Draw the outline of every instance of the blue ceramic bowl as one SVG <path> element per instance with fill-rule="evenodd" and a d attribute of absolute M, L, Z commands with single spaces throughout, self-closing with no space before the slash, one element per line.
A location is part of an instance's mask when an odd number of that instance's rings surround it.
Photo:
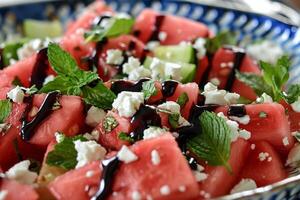
<path fill-rule="evenodd" d="M 105 1 L 117 11 L 127 12 L 135 16 L 146 7 L 150 7 L 160 11 L 186 17 L 207 24 L 215 33 L 224 30 L 231 30 L 238 34 L 239 40 L 250 44 L 257 40 L 268 39 L 281 46 L 285 52 L 292 56 L 293 64 L 290 70 L 291 77 L 288 83 L 300 83 L 300 32 L 299 25 L 285 16 L 284 12 L 277 15 L 268 16 L 255 13 L 255 10 L 248 12 L 249 8 L 234 4 L 232 1 L 222 1 L 222 7 L 218 6 L 218 3 L 213 4 L 214 0 L 209 1 L 205 0 L 200 1 L 192 0 L 142 0 L 138 1 L 134 0 L 107 0 Z M 82 10 L 85 3 L 68 2 L 64 1 L 57 1 L 34 3 L 29 3 L 25 5 L 2 6 L 0 0 L 0 25 L 1 29 L 0 36 L 0 41 L 10 37 L 14 37 L 19 32 L 22 21 L 27 18 L 42 19 L 51 19 L 54 17 L 59 19 L 65 24 Z M 300 199 L 300 175 L 283 180 L 275 184 L 253 190 L 226 196 L 218 199 L 248 199 L 273 200 Z"/>

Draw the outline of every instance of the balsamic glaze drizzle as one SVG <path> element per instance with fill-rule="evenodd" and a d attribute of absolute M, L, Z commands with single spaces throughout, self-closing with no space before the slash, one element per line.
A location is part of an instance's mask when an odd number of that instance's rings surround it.
<path fill-rule="evenodd" d="M 232 69 L 231 73 L 230 73 L 226 83 L 225 90 L 230 91 L 231 91 L 232 87 L 234 83 L 235 79 L 236 70 L 239 70 L 241 66 L 245 56 L 246 55 L 244 49 L 239 48 L 234 46 L 226 46 L 223 48 L 231 50 L 235 53 L 235 57 L 233 69 Z"/>
<path fill-rule="evenodd" d="M 155 107 L 150 106 L 146 105 L 141 105 L 138 111 L 136 112 L 132 118 L 131 122 L 132 128 L 133 131 L 130 133 L 130 137 L 134 139 L 135 141 L 142 140 L 143 138 L 143 133 L 145 129 L 149 128 L 149 126 L 156 126 L 161 127 L 161 119 L 155 108 Z"/>
<path fill-rule="evenodd" d="M 146 78 L 144 79 L 140 79 L 138 82 L 134 83 L 129 81 L 123 80 L 114 81 L 111 86 L 111 91 L 115 93 L 117 95 L 123 91 L 137 92 L 141 92 L 142 90 L 143 81 L 144 82 L 151 80 Z"/>
<path fill-rule="evenodd" d="M 42 88 L 44 81 L 47 76 L 47 71 L 49 67 L 49 65 L 47 51 L 49 49 L 45 48 L 41 50 L 37 53 L 37 55 L 36 60 L 34 65 L 31 77 L 31 85 L 35 85 L 38 89 Z"/>
<path fill-rule="evenodd" d="M 178 85 L 178 82 L 177 81 L 169 80 L 170 81 L 166 81 L 162 83 L 162 93 L 165 98 L 168 97 L 172 96 L 174 93 Z"/>
<path fill-rule="evenodd" d="M 101 163 L 103 169 L 102 174 L 99 185 L 99 188 L 95 195 L 90 199 L 93 200 L 104 200 L 109 195 L 111 191 L 111 187 L 113 179 L 113 177 L 115 173 L 118 168 L 120 162 L 118 158 L 116 157 L 112 157 L 112 158 L 104 160 Z"/>
<path fill-rule="evenodd" d="M 152 32 L 150 36 L 148 41 L 159 41 L 159 35 L 160 29 L 162 25 L 165 18 L 165 16 L 163 15 L 158 15 L 157 17 L 156 15 L 154 26 L 152 30 Z"/>
<path fill-rule="evenodd" d="M 242 117 L 245 116 L 247 114 L 246 110 L 245 105 L 231 105 L 230 107 L 229 105 L 228 114 L 230 116 Z"/>
<path fill-rule="evenodd" d="M 58 92 L 51 92 L 49 93 L 48 93 L 43 102 L 38 112 L 34 118 L 29 122 L 28 123 L 26 119 L 28 114 L 31 109 L 32 105 L 32 96 L 29 100 L 29 102 L 26 108 L 25 114 L 22 119 L 21 136 L 22 139 L 26 141 L 29 141 L 33 135 L 34 133 L 35 128 L 45 119 L 51 114 L 53 105 L 56 101 L 59 94 Z"/>
<path fill-rule="evenodd" d="M 3 52 L 3 48 L 0 48 L 0 69 L 3 69 L 5 67 L 4 64 Z"/>

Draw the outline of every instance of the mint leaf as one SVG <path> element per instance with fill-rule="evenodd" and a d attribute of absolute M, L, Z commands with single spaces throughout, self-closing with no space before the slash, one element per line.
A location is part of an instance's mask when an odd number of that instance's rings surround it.
<path fill-rule="evenodd" d="M 114 37 L 125 34 L 129 34 L 131 31 L 132 27 L 134 23 L 134 20 L 130 18 L 129 19 L 125 18 L 117 18 L 115 17 L 110 19 L 107 26 L 103 27 L 99 25 L 100 26 L 95 26 L 92 30 L 85 33 L 85 38 L 87 42 L 93 41 L 94 42 L 100 41 L 104 38 L 107 37 L 107 38 Z"/>
<path fill-rule="evenodd" d="M 0 123 L 5 123 L 6 119 L 8 118 L 12 110 L 12 103 L 8 100 L 0 100 Z"/>
<path fill-rule="evenodd" d="M 229 172 L 232 172 L 231 167 L 228 162 L 230 155 L 231 131 L 225 121 L 225 120 L 219 117 L 213 112 L 204 111 L 199 118 L 200 122 L 201 130 L 195 137 L 188 139 L 187 144 L 187 148 L 191 151 L 196 155 L 205 161 L 210 165 L 216 166 L 221 165 L 225 166 Z"/>
<path fill-rule="evenodd" d="M 253 73 L 242 73 L 237 70 L 236 71 L 236 78 L 240 81 L 252 88 L 258 96 L 260 96 L 264 93 L 268 94 L 272 94 L 272 88 L 264 81 L 263 77 Z"/>
<path fill-rule="evenodd" d="M 120 132 L 118 135 L 118 138 L 121 140 L 126 141 L 132 143 L 134 142 L 134 139 L 132 138 L 124 132 Z"/>
<path fill-rule="evenodd" d="M 288 90 L 285 96 L 285 100 L 290 104 L 291 104 L 298 100 L 298 98 L 300 95 L 300 84 L 294 84 L 296 85 L 291 85 Z"/>
<path fill-rule="evenodd" d="M 151 96 L 155 96 L 157 94 L 157 90 L 155 86 L 155 82 L 152 80 L 144 82 L 143 81 L 142 88 L 142 92 L 144 93 L 145 99 L 146 100 L 148 100 Z"/>
<path fill-rule="evenodd" d="M 111 132 L 113 129 L 117 127 L 119 123 L 118 122 L 113 116 L 106 116 L 103 121 L 103 125 L 102 125 L 106 132 Z"/>
<path fill-rule="evenodd" d="M 178 98 L 176 102 L 181 106 L 179 107 L 184 107 L 185 105 L 189 100 L 189 98 L 186 92 L 185 92 L 181 94 Z"/>
<path fill-rule="evenodd" d="M 233 33 L 226 31 L 218 34 L 214 37 L 212 38 L 208 38 L 206 41 L 205 46 L 206 50 L 209 54 L 213 54 L 224 45 L 235 45 L 237 43 Z"/>
<path fill-rule="evenodd" d="M 32 85 L 30 88 L 26 89 L 26 92 L 25 90 L 26 94 L 31 95 L 32 95 L 38 92 L 38 90 L 36 86 L 37 85 Z"/>
<path fill-rule="evenodd" d="M 168 120 L 168 121 L 170 125 L 173 129 L 175 129 L 179 128 L 179 122 L 180 114 L 178 113 L 171 113 L 170 115 L 169 113 Z"/>
<path fill-rule="evenodd" d="M 74 71 L 78 70 L 76 61 L 72 58 L 70 54 L 63 50 L 59 45 L 54 43 L 50 43 L 48 46 L 48 59 L 50 63 L 50 64 L 54 70 L 59 75 L 63 74 L 66 75 L 70 75 L 74 73 Z"/>
<path fill-rule="evenodd" d="M 82 96 L 84 101 L 88 104 L 93 105 L 100 108 L 105 109 L 110 109 L 112 108 L 112 104 L 114 100 L 116 97 L 116 95 L 101 82 L 98 82 L 98 83 L 95 87 L 85 86 L 82 89 Z"/>
<path fill-rule="evenodd" d="M 64 137 L 62 141 L 54 146 L 54 150 L 53 150 L 47 154 L 46 163 L 51 166 L 61 167 L 61 168 L 69 170 L 74 169 L 77 164 L 77 159 L 76 161 L 77 154 L 77 150 L 76 152 L 74 141 L 79 140 L 83 141 L 87 141 L 88 140 L 81 135 L 80 136 L 70 137 Z"/>

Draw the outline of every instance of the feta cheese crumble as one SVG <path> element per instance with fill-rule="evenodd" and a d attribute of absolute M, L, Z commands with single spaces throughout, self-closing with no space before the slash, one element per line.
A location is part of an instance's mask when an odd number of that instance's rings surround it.
<path fill-rule="evenodd" d="M 127 164 L 135 161 L 139 158 L 126 146 L 124 144 L 117 154 L 118 159 L 126 163 Z"/>
<path fill-rule="evenodd" d="M 261 152 L 260 154 L 259 152 L 258 159 L 262 162 L 266 160 L 269 162 L 273 161 L 272 160 L 272 157 L 270 156 L 268 152 Z"/>
<path fill-rule="evenodd" d="M 25 160 L 16 164 L 8 170 L 5 174 L 5 175 L 7 178 L 15 180 L 23 184 L 33 184 L 37 178 L 38 176 L 38 174 L 34 172 L 29 171 L 30 162 L 29 160 Z"/>
<path fill-rule="evenodd" d="M 85 121 L 86 124 L 92 127 L 95 127 L 101 122 L 99 121 L 103 120 L 106 115 L 106 112 L 102 109 L 98 108 L 94 106 L 93 106 L 88 110 L 87 115 Z"/>
<path fill-rule="evenodd" d="M 165 196 L 170 194 L 170 189 L 168 185 L 163 185 L 160 189 L 161 196 L 162 195 L 164 195 Z"/>
<path fill-rule="evenodd" d="M 76 168 L 82 167 L 83 166 L 93 161 L 99 160 L 103 159 L 106 153 L 106 150 L 99 144 L 94 141 L 83 141 L 78 140 L 74 141 L 76 152 L 77 150 L 77 158 L 76 156 L 77 163 Z"/>
<path fill-rule="evenodd" d="M 205 104 L 211 104 L 224 105 L 228 105 L 236 103 L 240 97 L 240 95 L 236 93 L 232 93 L 228 92 L 225 90 L 218 90 L 217 86 L 209 82 L 204 86 L 204 92 L 201 94 L 205 96 Z"/>
<path fill-rule="evenodd" d="M 86 177 L 89 178 L 93 176 L 94 175 L 94 171 L 90 170 L 86 172 Z"/>
<path fill-rule="evenodd" d="M 132 200 L 141 200 L 142 199 L 141 194 L 137 191 L 133 191 L 131 197 Z"/>
<path fill-rule="evenodd" d="M 297 100 L 298 101 L 296 101 L 291 104 L 290 104 L 292 108 L 295 112 L 300 112 L 300 95 Z"/>
<path fill-rule="evenodd" d="M 284 146 L 288 146 L 290 144 L 288 138 L 289 137 L 284 137 L 282 140 Z"/>
<path fill-rule="evenodd" d="M 230 193 L 231 194 L 245 191 L 255 189 L 257 188 L 256 182 L 254 180 L 250 179 L 242 179 L 238 184 L 234 186 Z"/>
<path fill-rule="evenodd" d="M 161 44 L 157 41 L 149 41 L 146 45 L 147 49 L 148 49 L 152 51 Z"/>
<path fill-rule="evenodd" d="M 21 60 L 25 59 L 31 56 L 38 51 L 43 48 L 49 45 L 45 42 L 40 39 L 33 39 L 23 45 L 21 48 L 17 49 L 17 51 L 18 59 Z"/>
<path fill-rule="evenodd" d="M 161 160 L 160 161 L 160 156 L 157 150 L 152 150 L 151 153 L 151 161 L 153 165 L 159 165 Z"/>
<path fill-rule="evenodd" d="M 265 93 L 263 93 L 260 98 L 259 96 L 256 100 L 257 103 L 273 103 L 273 101 L 272 97 Z"/>
<path fill-rule="evenodd" d="M 58 132 L 55 132 L 55 138 L 57 143 L 61 143 L 64 139 L 66 137 L 62 134 Z"/>
<path fill-rule="evenodd" d="M 129 57 L 127 62 L 123 64 L 122 68 L 122 72 L 125 74 L 129 74 L 134 70 L 137 68 L 139 68 L 141 65 L 140 60 L 136 58 L 131 56 Z"/>
<path fill-rule="evenodd" d="M 117 49 L 111 49 L 107 51 L 106 63 L 109 64 L 114 65 L 118 65 L 122 64 L 123 60 L 124 62 L 123 52 L 121 50 Z"/>
<path fill-rule="evenodd" d="M 143 134 L 143 138 L 144 140 L 147 139 L 155 138 L 160 136 L 166 133 L 167 132 L 163 129 L 159 127 L 151 126 L 150 127 L 144 130 Z"/>
<path fill-rule="evenodd" d="M 151 63 L 150 65 L 150 69 L 152 73 L 150 77 L 156 80 L 162 80 L 171 79 L 179 81 L 182 79 L 181 74 L 181 68 L 182 68 L 180 64 L 168 62 L 163 61 L 157 58 L 153 58 Z"/>
<path fill-rule="evenodd" d="M 93 140 L 98 141 L 99 139 L 99 135 L 100 135 L 99 131 L 95 130 L 94 130 L 90 133 L 85 133 L 83 136 L 88 140 Z"/>
<path fill-rule="evenodd" d="M 206 40 L 203 38 L 197 38 L 193 46 L 197 51 L 197 57 L 198 59 L 202 59 L 206 54 L 206 47 L 205 49 Z"/>
<path fill-rule="evenodd" d="M 194 170 L 192 171 L 197 182 L 200 182 L 206 180 L 208 176 L 208 174 L 204 173 L 204 167 L 201 165 L 197 164 L 197 170 Z"/>
<path fill-rule="evenodd" d="M 25 94 L 21 87 L 17 86 L 11 90 L 7 93 L 7 97 L 13 101 L 13 102 L 18 103 L 22 103 L 24 98 Z"/>
<path fill-rule="evenodd" d="M 6 190 L 1 190 L 0 193 L 0 200 L 5 200 L 8 194 L 8 191 Z"/>
<path fill-rule="evenodd" d="M 160 41 L 165 41 L 167 37 L 167 33 L 162 31 L 160 33 L 159 31 L 158 38 Z"/>
<path fill-rule="evenodd" d="M 175 114 L 180 114 L 180 105 L 177 103 L 173 101 L 167 101 L 164 103 L 157 106 L 159 107 L 156 107 L 160 110 L 158 111 L 165 112 Z M 179 127 L 188 126 L 190 126 L 190 123 L 184 118 L 180 115 L 178 121 L 178 123 Z"/>
<path fill-rule="evenodd" d="M 178 190 L 181 192 L 185 192 L 186 191 L 186 187 L 184 185 L 180 185 L 182 186 L 179 186 Z"/>
<path fill-rule="evenodd" d="M 120 93 L 119 93 L 117 97 L 114 101 L 112 105 L 114 109 L 116 109 L 121 117 L 132 117 L 136 112 L 139 109 L 140 105 L 144 103 L 144 93 L 142 92 L 130 92 L 124 91 Z"/>
<path fill-rule="evenodd" d="M 54 80 L 55 78 L 55 76 L 54 75 L 51 75 L 47 76 L 44 80 L 43 85 L 45 85 L 50 82 Z"/>
<path fill-rule="evenodd" d="M 229 116 L 230 119 L 238 122 L 241 124 L 246 125 L 250 122 L 250 116 L 248 115 L 244 115 L 243 117 Z"/>

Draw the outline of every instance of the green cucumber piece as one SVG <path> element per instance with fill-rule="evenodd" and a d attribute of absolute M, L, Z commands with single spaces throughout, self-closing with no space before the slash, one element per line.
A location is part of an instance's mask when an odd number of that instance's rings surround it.
<path fill-rule="evenodd" d="M 182 78 L 181 82 L 184 83 L 192 82 L 194 79 L 196 72 L 196 65 L 194 64 L 179 62 L 175 62 L 182 66 L 181 70 L 181 74 Z M 145 68 L 149 68 L 151 64 L 153 58 L 151 57 L 146 57 L 146 58 L 143 64 Z M 168 62 L 167 60 L 166 62 Z"/>
<path fill-rule="evenodd" d="M 163 46 L 159 46 L 154 49 L 154 53 L 155 57 L 156 57 L 163 60 L 171 62 L 191 63 L 194 64 L 195 62 L 195 51 L 192 45 L 186 44 L 188 45 L 173 45 Z"/>
<path fill-rule="evenodd" d="M 24 21 L 23 27 L 25 36 L 31 38 L 43 38 L 41 39 L 48 37 L 52 38 L 61 36 L 63 34 L 63 30 L 62 25 L 59 21 L 44 21 L 28 19 Z"/>

